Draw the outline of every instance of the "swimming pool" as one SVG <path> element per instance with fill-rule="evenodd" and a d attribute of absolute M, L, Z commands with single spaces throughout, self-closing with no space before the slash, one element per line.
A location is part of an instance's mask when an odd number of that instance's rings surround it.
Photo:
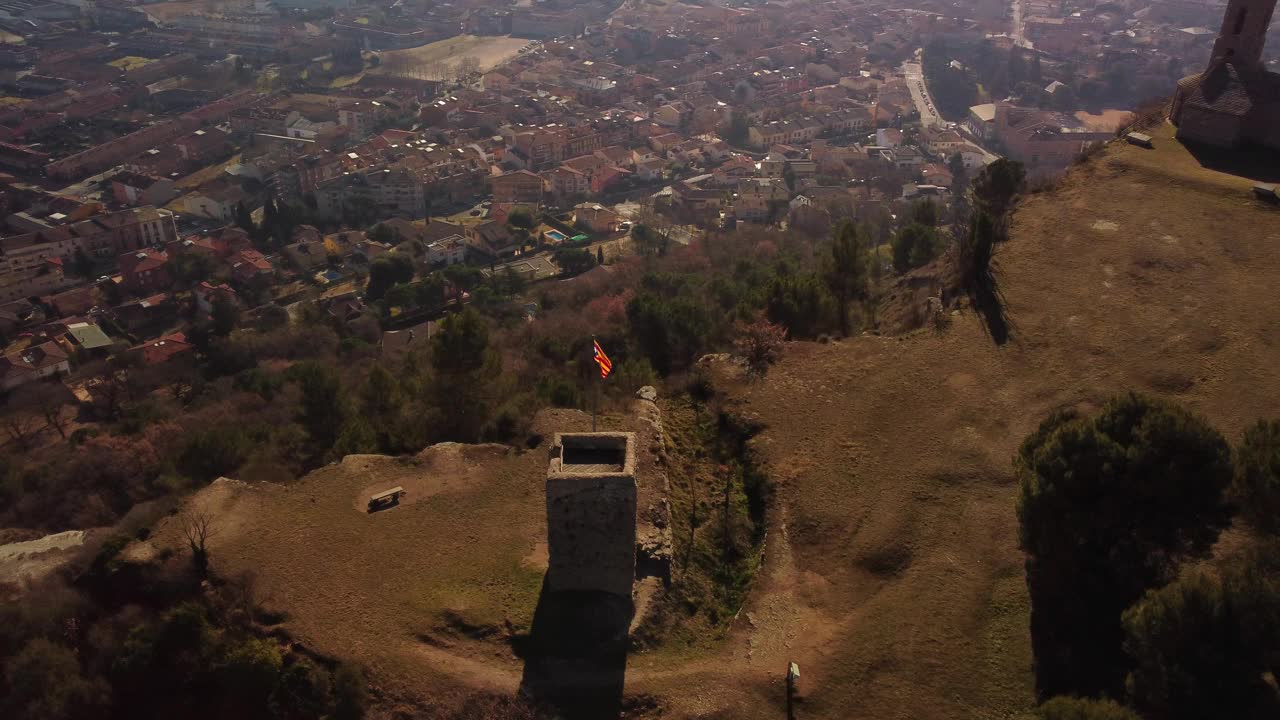
<path fill-rule="evenodd" d="M 550 230 L 543 234 L 547 240 L 556 243 L 563 243 L 568 238 L 565 234 L 556 230 Z"/>

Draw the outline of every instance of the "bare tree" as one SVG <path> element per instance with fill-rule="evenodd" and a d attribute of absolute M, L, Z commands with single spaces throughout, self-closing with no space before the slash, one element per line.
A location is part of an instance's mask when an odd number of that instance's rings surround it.
<path fill-rule="evenodd" d="M 66 427 L 71 423 L 62 411 L 70 398 L 70 394 L 62 383 L 38 382 L 26 385 L 15 391 L 9 402 L 11 408 L 25 411 L 29 414 L 43 418 L 46 424 L 57 432 L 62 439 L 66 438 Z"/>
<path fill-rule="evenodd" d="M 175 358 L 145 369 L 141 381 L 145 387 L 165 387 L 173 399 L 185 405 L 189 404 L 196 396 L 199 378 L 198 369 L 193 359 L 189 356 Z"/>
<path fill-rule="evenodd" d="M 78 375 L 89 380 L 96 410 L 106 419 L 116 419 L 126 401 L 135 401 L 143 390 L 140 384 L 140 375 L 137 371 L 140 364 L 138 356 L 129 354 L 115 356 L 106 360 L 99 360 L 82 366 Z"/>
<path fill-rule="evenodd" d="M 673 227 L 673 222 L 656 207 L 653 201 L 649 198 L 639 207 L 634 216 L 637 225 L 643 227 L 641 231 L 637 233 L 633 226 L 632 241 L 638 254 L 643 255 L 664 255 L 671 241 L 671 234 Z"/>
<path fill-rule="evenodd" d="M 212 522 L 212 515 L 204 511 L 188 510 L 182 514 L 182 530 L 191 550 L 193 564 L 200 577 L 207 577 L 208 571 L 208 559 L 207 542 L 213 533 Z"/>
<path fill-rule="evenodd" d="M 458 66 L 460 76 L 464 79 L 480 72 L 481 66 L 479 58 L 473 55 L 466 55 L 459 61 Z"/>
<path fill-rule="evenodd" d="M 20 449 L 26 450 L 31 448 L 36 438 L 45 425 L 41 415 L 23 404 L 17 405 L 11 403 L 0 420 L 5 432 Z"/>

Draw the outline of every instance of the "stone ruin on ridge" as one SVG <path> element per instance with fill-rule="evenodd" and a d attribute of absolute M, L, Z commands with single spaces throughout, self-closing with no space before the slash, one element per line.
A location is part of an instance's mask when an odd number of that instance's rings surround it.
<path fill-rule="evenodd" d="M 1253 144 L 1280 150 L 1280 73 L 1267 71 L 1262 59 L 1265 37 L 1278 0 L 1230 0 L 1207 69 L 1202 73 L 1185 78 L 1179 82 L 1170 109 L 1170 120 L 1178 127 L 1177 136 L 1181 139 L 1222 147 L 1235 148 Z"/>

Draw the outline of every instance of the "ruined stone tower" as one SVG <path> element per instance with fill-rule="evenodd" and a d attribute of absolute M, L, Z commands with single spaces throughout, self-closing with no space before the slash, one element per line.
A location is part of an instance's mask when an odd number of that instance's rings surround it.
<path fill-rule="evenodd" d="M 1213 47 L 1211 61 L 1221 59 L 1243 66 L 1260 67 L 1267 30 L 1278 0 L 1230 0 L 1224 16 L 1222 27 Z"/>
<path fill-rule="evenodd" d="M 627 432 L 556 434 L 546 481 L 546 496 L 549 560 L 547 581 L 550 591 L 603 591 L 630 598 L 635 575 L 637 490 L 635 475 L 635 434 Z"/>
<path fill-rule="evenodd" d="M 1262 61 L 1265 36 L 1277 4 L 1277 0 L 1230 0 L 1206 71 L 1179 81 L 1170 110 L 1170 119 L 1178 128 L 1177 136 L 1181 139 L 1220 147 L 1235 148 L 1251 144 L 1280 149 L 1280 74 L 1267 71 Z"/>

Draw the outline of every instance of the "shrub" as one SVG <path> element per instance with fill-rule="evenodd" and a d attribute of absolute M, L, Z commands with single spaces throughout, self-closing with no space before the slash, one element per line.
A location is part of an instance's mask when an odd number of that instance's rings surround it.
<path fill-rule="evenodd" d="M 1037 708 L 1036 717 L 1040 720 L 1142 720 L 1135 713 L 1111 700 L 1100 700 L 1070 697 L 1055 697 Z"/>

